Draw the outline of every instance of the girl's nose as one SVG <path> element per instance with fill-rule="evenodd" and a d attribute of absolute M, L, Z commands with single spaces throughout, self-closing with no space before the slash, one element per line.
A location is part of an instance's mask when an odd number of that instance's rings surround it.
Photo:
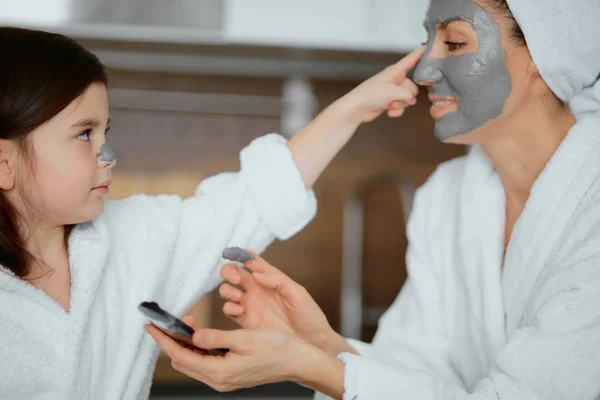
<path fill-rule="evenodd" d="M 98 164 L 99 167 L 113 167 L 117 164 L 117 159 L 115 154 L 106 143 L 101 146 L 100 152 L 97 154 Z"/>

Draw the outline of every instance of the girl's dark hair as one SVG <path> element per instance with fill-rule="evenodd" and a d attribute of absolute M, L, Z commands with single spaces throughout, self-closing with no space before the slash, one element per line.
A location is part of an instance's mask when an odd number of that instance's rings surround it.
<path fill-rule="evenodd" d="M 495 10 L 500 13 L 504 14 L 505 17 L 510 20 L 512 25 L 511 30 L 511 39 L 515 41 L 518 45 L 526 45 L 526 41 L 525 36 L 521 28 L 514 17 L 510 9 L 506 0 L 488 0 L 488 4 Z"/>
<path fill-rule="evenodd" d="M 29 154 L 27 138 L 31 132 L 52 118 L 82 94 L 92 83 L 99 82 L 107 86 L 107 77 L 106 70 L 97 57 L 73 40 L 61 35 L 47 32 L 9 27 L 0 27 L 0 140 L 13 140 L 17 145 L 19 150 L 25 155 Z M 0 265 L 20 278 L 26 278 L 31 272 L 31 268 L 37 260 L 26 250 L 24 232 L 20 224 L 22 217 L 8 199 L 5 193 L 0 190 Z M 68 225 L 65 230 L 65 244 L 73 227 Z"/>

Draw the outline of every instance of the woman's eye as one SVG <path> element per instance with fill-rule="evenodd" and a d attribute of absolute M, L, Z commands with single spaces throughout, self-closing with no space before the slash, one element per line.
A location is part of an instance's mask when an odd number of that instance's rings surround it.
<path fill-rule="evenodd" d="M 77 136 L 77 139 L 84 141 L 88 141 L 90 140 L 90 136 L 91 130 L 88 129 Z"/>
<path fill-rule="evenodd" d="M 465 46 L 465 43 L 459 43 L 451 42 L 445 41 L 447 42 L 443 42 L 448 46 L 448 50 L 451 52 L 457 51 L 461 49 L 461 48 Z"/>

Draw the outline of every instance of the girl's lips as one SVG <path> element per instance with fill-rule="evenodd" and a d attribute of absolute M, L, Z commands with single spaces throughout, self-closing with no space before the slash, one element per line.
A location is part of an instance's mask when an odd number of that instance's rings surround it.
<path fill-rule="evenodd" d="M 95 187 L 91 190 L 95 190 L 103 194 L 105 194 L 109 193 L 109 186 L 110 186 L 112 182 L 111 180 L 107 180 L 100 185 L 96 187 Z"/>
<path fill-rule="evenodd" d="M 105 181 L 99 185 L 93 188 L 94 189 L 102 187 L 109 187 L 112 183 L 112 181 L 111 180 L 107 180 Z"/>
<path fill-rule="evenodd" d="M 101 186 L 93 189 L 99 192 L 104 195 L 108 194 L 109 192 L 109 187 L 107 186 Z"/>

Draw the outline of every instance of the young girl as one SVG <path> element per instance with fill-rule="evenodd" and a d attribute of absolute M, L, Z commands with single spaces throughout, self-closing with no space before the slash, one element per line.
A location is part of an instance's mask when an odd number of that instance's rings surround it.
<path fill-rule="evenodd" d="M 226 283 L 220 293 L 226 298 L 225 313 L 248 329 L 229 332 L 202 329 L 193 336 L 198 347 L 224 347 L 232 349 L 225 358 L 208 358 L 181 347 L 151 327 L 147 328 L 172 358 L 177 369 L 222 391 L 282 380 L 293 380 L 337 399 L 352 400 L 596 400 L 600 398 L 600 53 L 600 3 L 596 0 L 431 0 L 425 23 L 429 36 L 428 47 L 413 76 L 429 89 L 436 134 L 442 141 L 474 144 L 468 155 L 442 164 L 417 194 L 407 230 L 409 245 L 406 258 L 408 278 L 395 302 L 382 318 L 372 344 L 345 340 L 335 333 L 319 308 L 302 287 L 259 258 L 246 264 L 255 273 L 225 265 L 222 276 L 245 291 Z"/>
<path fill-rule="evenodd" d="M 416 87 L 404 77 L 420 58 L 419 52 L 375 76 L 329 107 L 325 112 L 289 142 L 274 134 L 259 138 L 241 152 L 241 172 L 218 175 L 201 183 L 194 197 L 184 200 L 176 196 L 133 196 L 125 200 L 104 203 L 116 160 L 106 141 L 110 123 L 105 70 L 96 57 L 70 39 L 56 34 L 12 28 L 0 28 L 0 273 L 0 361 L 0 399 L 147 399 L 154 365 L 159 349 L 142 328 L 146 320 L 136 308 L 141 301 L 155 301 L 174 314 L 180 314 L 218 284 L 222 250 L 235 242 L 261 251 L 276 238 L 287 239 L 304 227 L 315 214 L 316 202 L 311 188 L 324 168 L 353 134 L 361 122 L 372 120 L 385 111 L 392 117 L 400 116 L 408 105 L 415 103 Z"/>

